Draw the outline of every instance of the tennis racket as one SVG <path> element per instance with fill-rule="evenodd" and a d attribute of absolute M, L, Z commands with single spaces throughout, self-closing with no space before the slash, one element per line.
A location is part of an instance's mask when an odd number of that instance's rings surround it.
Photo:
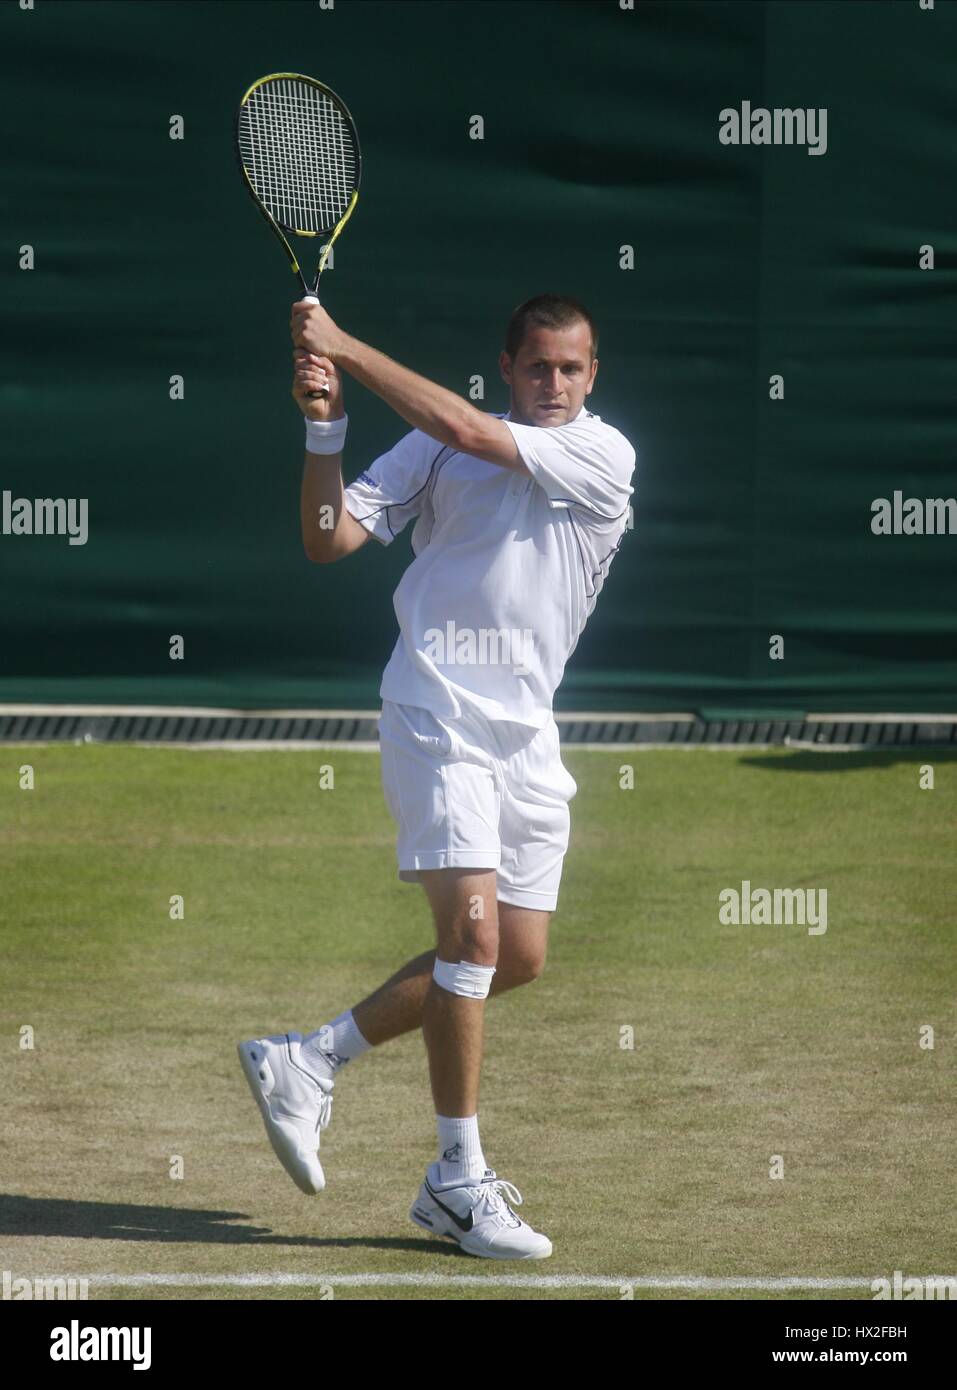
<path fill-rule="evenodd" d="M 318 284 L 333 245 L 356 206 L 361 174 L 361 155 L 355 123 L 341 98 L 322 83 L 300 73 L 273 73 L 255 81 L 241 99 L 235 122 L 235 145 L 239 164 L 249 193 L 285 249 L 292 270 L 299 278 L 305 297 L 319 303 Z M 306 281 L 287 235 L 326 238 L 311 287 Z M 311 398 L 327 396 L 327 391 L 309 392 Z"/>

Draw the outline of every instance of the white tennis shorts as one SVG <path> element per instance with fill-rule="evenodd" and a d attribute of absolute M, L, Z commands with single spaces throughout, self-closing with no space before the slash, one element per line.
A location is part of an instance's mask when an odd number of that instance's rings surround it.
<path fill-rule="evenodd" d="M 502 902 L 550 912 L 556 905 L 570 823 L 568 804 L 578 787 L 561 760 L 558 730 L 554 720 L 540 730 L 511 722 L 490 720 L 471 709 L 456 721 L 438 717 L 427 710 L 385 700 L 379 724 L 383 786 L 388 806 L 397 824 L 399 878 L 416 882 L 419 870 L 452 867 L 497 870 L 497 899 Z"/>

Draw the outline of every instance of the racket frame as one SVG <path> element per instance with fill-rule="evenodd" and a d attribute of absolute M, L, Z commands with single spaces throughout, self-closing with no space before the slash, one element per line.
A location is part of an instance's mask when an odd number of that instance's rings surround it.
<path fill-rule="evenodd" d="M 357 203 L 362 169 L 361 149 L 354 120 L 344 102 L 331 88 L 316 79 L 300 73 L 279 72 L 265 75 L 252 83 L 241 99 L 234 121 L 234 148 L 245 186 L 255 204 L 285 249 L 292 270 L 298 277 L 306 297 L 318 299 L 318 285 L 333 245 L 351 216 Z M 251 95 L 264 83 L 279 79 L 299 80 L 314 88 L 333 101 L 347 122 L 354 145 L 356 165 L 355 184 L 347 209 L 331 232 L 282 226 L 268 210 L 253 187 L 242 158 L 239 136 L 242 113 Z M 312 238 L 319 236 L 328 238 L 320 257 L 312 287 L 305 280 L 296 254 L 285 234 L 286 230 L 294 235 Z"/>

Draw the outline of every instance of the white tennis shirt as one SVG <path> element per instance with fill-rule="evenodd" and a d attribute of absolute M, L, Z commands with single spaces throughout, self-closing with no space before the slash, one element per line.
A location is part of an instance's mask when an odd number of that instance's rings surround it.
<path fill-rule="evenodd" d="M 445 447 L 418 429 L 410 431 L 345 489 L 346 508 L 379 541 L 388 545 L 412 519 L 413 560 L 396 588 L 393 602 L 401 632 L 380 683 L 380 698 L 425 708 L 442 717 L 459 719 L 463 706 L 474 706 L 488 718 L 544 728 L 552 717 L 552 699 L 627 528 L 636 451 L 620 432 L 583 407 L 576 419 L 551 428 L 518 424 L 502 413 L 531 477 Z"/>

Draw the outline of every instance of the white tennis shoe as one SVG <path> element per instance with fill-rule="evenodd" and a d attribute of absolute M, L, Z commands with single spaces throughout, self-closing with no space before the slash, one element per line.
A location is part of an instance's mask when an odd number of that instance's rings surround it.
<path fill-rule="evenodd" d="M 410 1212 L 411 1219 L 421 1227 L 435 1235 L 455 1240 L 466 1253 L 493 1259 L 541 1259 L 552 1255 L 552 1244 L 546 1236 L 535 1231 L 515 1214 L 508 1202 L 523 1204 L 522 1196 L 512 1183 L 497 1178 L 493 1170 L 487 1168 L 482 1179 L 455 1184 L 442 1184 L 438 1181 L 439 1167 L 437 1162 L 431 1165 Z"/>
<path fill-rule="evenodd" d="M 327 1126 L 331 1117 L 333 1078 L 318 1075 L 301 1062 L 302 1034 L 288 1033 L 283 1035 L 242 1042 L 237 1045 L 239 1059 L 251 1091 L 260 1109 L 271 1145 L 283 1166 L 301 1191 L 311 1196 L 324 1189 L 325 1178 L 318 1156 L 320 1130 Z"/>

